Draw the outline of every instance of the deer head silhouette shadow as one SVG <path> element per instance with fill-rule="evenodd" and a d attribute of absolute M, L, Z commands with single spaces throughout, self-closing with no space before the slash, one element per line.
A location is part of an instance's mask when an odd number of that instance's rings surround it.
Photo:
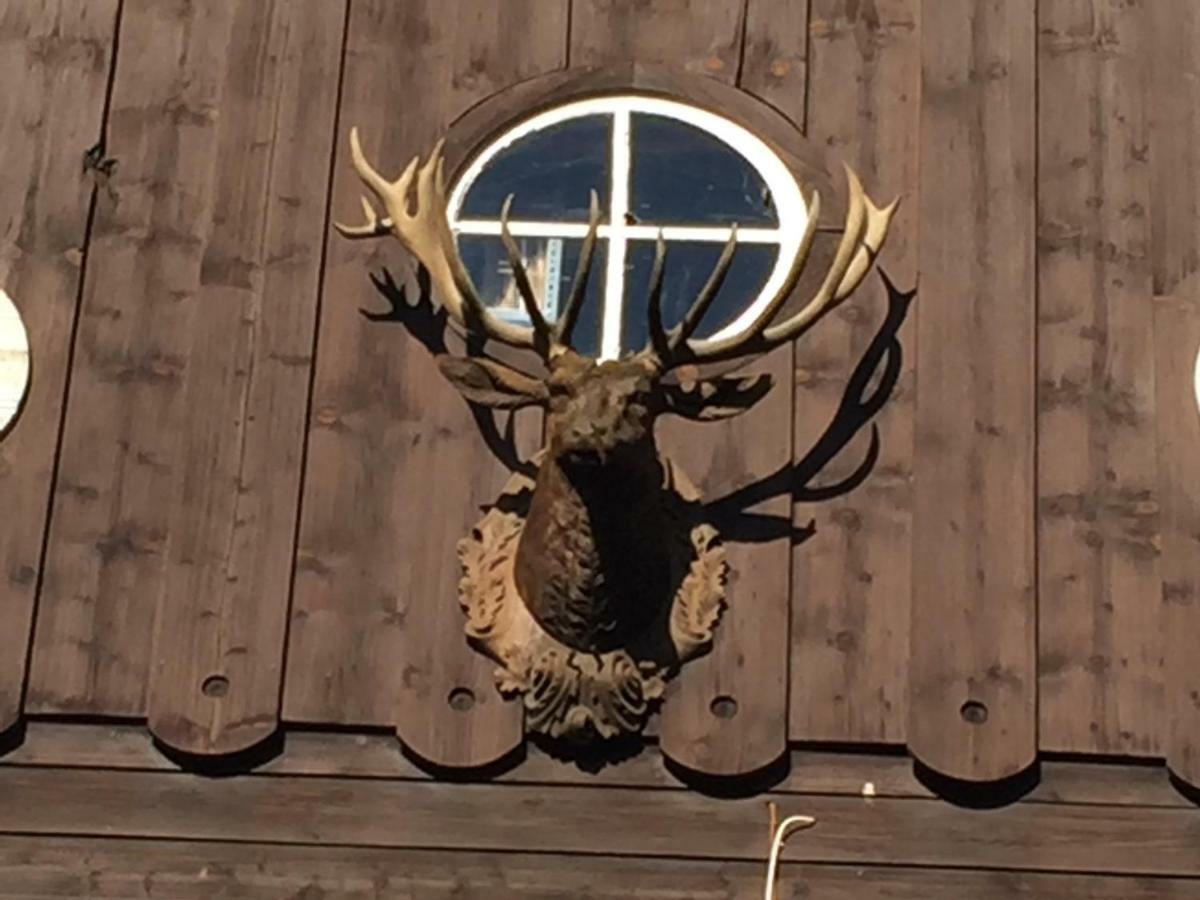
<path fill-rule="evenodd" d="M 887 297 L 885 317 L 849 376 L 839 404 L 824 431 L 802 457 L 753 482 L 723 496 L 705 501 L 705 510 L 725 540 L 750 543 L 767 542 L 787 536 L 797 545 L 816 534 L 815 520 L 798 528 L 790 517 L 750 512 L 751 508 L 771 498 L 790 494 L 795 502 L 825 502 L 853 491 L 869 477 L 879 458 L 882 438 L 873 420 L 893 394 L 903 368 L 903 348 L 899 336 L 917 290 L 900 291 L 882 269 L 878 269 Z M 375 288 L 389 305 L 384 312 L 359 311 L 368 321 L 399 324 L 434 357 L 448 352 L 445 338 L 448 320 L 446 311 L 430 302 L 431 281 L 423 267 L 418 267 L 415 281 L 417 300 L 410 303 L 407 286 L 398 284 L 387 269 L 370 276 Z M 505 417 L 502 426 L 495 411 L 473 404 L 468 405 L 482 440 L 498 461 L 510 470 L 532 475 L 536 467 L 528 460 L 522 459 L 515 442 L 513 413 Z M 871 433 L 866 455 L 849 475 L 828 486 L 815 484 L 821 474 L 867 426 Z M 484 347 L 476 341 L 468 340 L 468 352 L 481 353 Z"/>

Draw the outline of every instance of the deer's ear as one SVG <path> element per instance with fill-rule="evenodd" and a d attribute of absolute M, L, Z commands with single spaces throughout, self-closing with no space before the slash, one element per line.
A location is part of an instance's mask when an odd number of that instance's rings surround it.
<path fill-rule="evenodd" d="M 663 385 L 663 412 L 673 413 L 689 419 L 700 421 L 715 421 L 733 417 L 748 410 L 768 393 L 773 383 L 771 375 L 765 374 L 738 377 L 732 376 L 698 380 L 688 385 Z"/>
<path fill-rule="evenodd" d="M 494 361 L 479 358 L 459 357 L 444 354 L 437 357 L 439 368 L 443 375 L 468 401 L 488 408 L 512 410 L 533 405 L 542 405 L 548 400 L 549 392 L 545 385 L 540 381 Z"/>

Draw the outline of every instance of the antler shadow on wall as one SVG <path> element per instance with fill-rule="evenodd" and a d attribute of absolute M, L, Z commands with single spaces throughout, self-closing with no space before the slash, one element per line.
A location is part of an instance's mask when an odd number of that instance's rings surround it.
<path fill-rule="evenodd" d="M 872 471 L 879 457 L 881 442 L 878 427 L 871 421 L 891 397 L 903 368 L 903 350 L 899 335 L 917 290 L 900 291 L 880 268 L 879 273 L 887 295 L 887 311 L 883 321 L 852 372 L 834 415 L 820 437 L 802 458 L 753 483 L 707 503 L 706 508 L 711 519 L 727 540 L 742 542 L 765 542 L 789 535 L 794 543 L 800 543 L 815 535 L 815 521 L 798 528 L 790 518 L 748 512 L 750 508 L 771 498 L 790 493 L 796 502 L 821 502 L 845 495 L 862 484 Z M 825 467 L 835 459 L 868 423 L 871 429 L 870 444 L 863 460 L 850 475 L 833 484 L 818 486 L 812 485 Z"/>
<path fill-rule="evenodd" d="M 886 315 L 852 372 L 837 408 L 824 432 L 802 458 L 750 484 L 705 504 L 707 514 L 726 540 L 751 543 L 771 541 L 787 535 L 798 544 L 815 535 L 815 522 L 798 528 L 789 517 L 749 512 L 752 507 L 772 498 L 790 493 L 796 502 L 825 502 L 853 491 L 868 478 L 878 459 L 882 441 L 873 419 L 891 397 L 903 368 L 903 349 L 899 336 L 917 290 L 900 291 L 882 269 L 878 270 L 887 295 Z M 359 311 L 372 322 L 401 324 L 433 356 L 447 353 L 445 335 L 448 322 L 446 310 L 430 303 L 431 283 L 426 269 L 418 266 L 416 278 L 417 302 L 409 301 L 407 286 L 398 284 L 387 269 L 371 275 L 372 283 L 390 306 L 384 312 Z M 491 452 L 508 470 L 532 475 L 536 466 L 521 457 L 515 442 L 513 413 L 506 416 L 502 427 L 493 411 L 473 404 L 468 404 L 480 435 Z M 833 484 L 813 486 L 819 475 L 868 424 L 872 432 L 866 456 L 850 475 Z M 471 341 L 470 352 L 481 353 L 483 348 Z"/>

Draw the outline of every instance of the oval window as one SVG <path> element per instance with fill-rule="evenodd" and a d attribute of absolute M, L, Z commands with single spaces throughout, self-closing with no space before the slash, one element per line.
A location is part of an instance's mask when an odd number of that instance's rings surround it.
<path fill-rule="evenodd" d="M 594 98 L 551 109 L 510 128 L 481 151 L 452 186 L 448 214 L 464 261 L 482 296 L 507 318 L 526 320 L 500 237 L 500 210 L 507 195 L 514 194 L 509 227 L 521 248 L 535 293 L 542 299 L 547 317 L 553 320 L 570 287 L 587 227 L 589 191 L 597 191 L 602 213 L 588 296 L 575 333 L 579 351 L 609 359 L 643 348 L 647 338 L 644 306 L 657 235 L 662 230 L 669 249 L 662 306 L 667 326 L 676 324 L 708 277 L 736 223 L 739 245 L 733 264 L 698 337 L 722 336 L 744 327 L 783 284 L 807 224 L 808 209 L 795 178 L 780 158 L 758 137 L 725 117 L 681 103 L 653 97 L 627 95 Z"/>
<path fill-rule="evenodd" d="M 29 349 L 26 332 L 18 311 L 6 293 L 0 289 L 0 437 L 8 430 L 15 419 L 25 396 L 29 380 Z"/>

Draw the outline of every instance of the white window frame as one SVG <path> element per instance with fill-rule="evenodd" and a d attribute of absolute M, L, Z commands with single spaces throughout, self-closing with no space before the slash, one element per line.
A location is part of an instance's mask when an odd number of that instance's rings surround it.
<path fill-rule="evenodd" d="M 609 224 L 599 226 L 598 235 L 608 246 L 600 358 L 609 360 L 620 356 L 626 258 L 630 239 L 654 240 L 660 229 L 652 224 L 626 224 L 632 164 L 630 138 L 632 114 L 639 113 L 674 119 L 707 132 L 740 155 L 760 175 L 771 194 L 779 221 L 777 228 L 738 227 L 738 243 L 776 244 L 779 250 L 774 267 L 760 291 L 739 316 L 711 337 L 722 338 L 746 328 L 782 287 L 799 248 L 810 213 L 794 175 L 770 147 L 747 129 L 717 114 L 687 104 L 656 97 L 632 94 L 590 98 L 565 104 L 529 118 L 503 133 L 476 156 L 451 187 L 447 213 L 455 234 L 500 235 L 500 220 L 460 217 L 465 195 L 486 166 L 500 153 L 522 138 L 551 126 L 585 116 L 604 115 L 612 118 L 611 177 L 607 215 Z M 515 237 L 583 238 L 588 231 L 585 223 L 512 220 L 509 228 Z M 663 226 L 666 241 L 699 241 L 725 244 L 731 232 L 731 227 Z"/>
<path fill-rule="evenodd" d="M 0 288 L 0 437 L 13 422 L 26 394 L 30 375 L 29 349 L 27 333 L 18 310 L 6 293 Z"/>

